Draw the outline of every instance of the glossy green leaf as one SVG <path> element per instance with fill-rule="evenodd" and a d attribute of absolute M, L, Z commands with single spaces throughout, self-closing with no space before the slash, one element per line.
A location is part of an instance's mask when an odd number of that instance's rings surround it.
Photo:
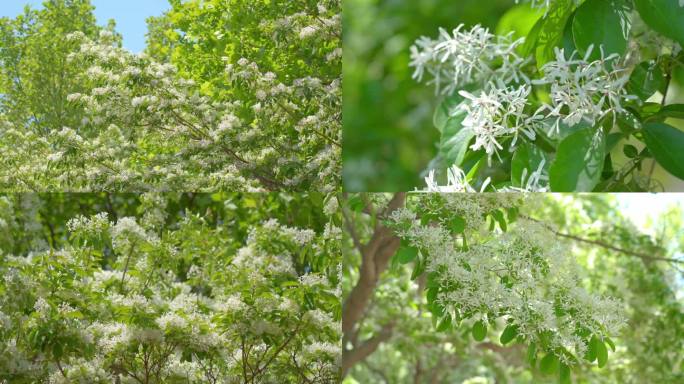
<path fill-rule="evenodd" d="M 433 117 L 433 123 L 435 127 L 441 132 L 443 132 L 446 126 L 448 121 L 451 117 L 453 111 L 459 103 L 461 103 L 464 98 L 457 93 L 456 94 L 445 97 L 439 104 L 435 110 Z"/>
<path fill-rule="evenodd" d="M 559 361 L 555 354 L 549 352 L 540 362 L 540 371 L 545 374 L 553 374 L 558 369 Z"/>
<path fill-rule="evenodd" d="M 555 192 L 590 192 L 599 181 L 603 167 L 606 145 L 604 136 L 602 132 L 589 128 L 580 130 L 566 137 L 559 145 L 556 157 L 550 167 L 550 181 L 551 189 Z"/>
<path fill-rule="evenodd" d="M 648 120 L 652 120 L 661 121 L 667 118 L 684 119 L 684 104 L 670 104 L 662 107 L 655 113 L 648 118 Z"/>
<path fill-rule="evenodd" d="M 673 175 L 684 180 L 684 132 L 665 123 L 651 122 L 644 125 L 642 130 L 647 147 L 658 163 L 666 170 Z"/>
<path fill-rule="evenodd" d="M 542 163 L 543 162 L 542 170 L 548 171 L 550 163 L 547 157 L 547 154 L 537 146 L 529 143 L 522 143 L 516 150 L 513 156 L 511 164 L 511 182 L 514 187 L 524 187 L 524 183 L 528 181 L 530 174 L 537 171 Z"/>
<path fill-rule="evenodd" d="M 574 0 L 557 0 L 552 2 L 540 28 L 536 43 L 535 56 L 537 67 L 540 68 L 546 63 L 555 59 L 555 53 L 554 48 L 561 46 L 566 24 L 574 9 Z"/>
<path fill-rule="evenodd" d="M 449 119 L 442 132 L 439 147 L 439 151 L 445 161 L 449 166 L 453 164 L 458 165 L 462 163 L 470 143 L 474 136 L 474 132 L 469 128 L 463 128 L 461 124 L 466 115 L 463 111 Z"/>
<path fill-rule="evenodd" d="M 623 153 L 629 158 L 636 158 L 638 155 L 638 149 L 634 146 L 630 144 L 625 144 L 623 147 Z"/>
<path fill-rule="evenodd" d="M 473 338 L 477 341 L 483 341 L 485 338 L 487 334 L 487 324 L 483 321 L 481 320 L 476 322 L 473 326 L 472 331 Z"/>
<path fill-rule="evenodd" d="M 508 343 L 514 339 L 517 335 L 518 326 L 514 324 L 509 324 L 504 330 L 501 335 L 500 338 L 500 342 L 504 345 Z"/>
<path fill-rule="evenodd" d="M 536 344 L 535 342 L 531 342 L 528 347 L 526 357 L 527 355 L 527 360 L 530 365 L 534 366 L 536 362 Z"/>
<path fill-rule="evenodd" d="M 527 35 L 523 44 L 520 46 L 519 51 L 522 56 L 529 56 L 535 52 L 536 47 L 539 37 L 540 32 L 544 25 L 546 21 L 543 17 L 537 21 Z"/>
<path fill-rule="evenodd" d="M 464 231 L 466 223 L 464 218 L 460 216 L 454 216 L 449 222 L 449 229 L 454 233 L 461 233 Z"/>
<path fill-rule="evenodd" d="M 397 260 L 400 264 L 406 264 L 411 262 L 415 260 L 418 254 L 418 249 L 407 245 L 402 245 L 397 252 L 395 256 Z"/>
<path fill-rule="evenodd" d="M 533 8 L 526 4 L 521 4 L 511 8 L 500 18 L 496 28 L 496 35 L 506 35 L 512 32 L 512 38 L 515 39 L 522 37 L 527 37 L 529 33 L 533 28 L 538 20 L 543 16 L 544 12 L 540 9 Z"/>
<path fill-rule="evenodd" d="M 623 0 L 587 0 L 579 6 L 573 18 L 572 25 L 572 31 L 575 45 L 582 57 L 590 46 L 593 47 L 590 57 L 591 61 L 598 59 L 602 56 L 599 47 L 603 47 L 605 55 L 616 53 L 622 56 L 626 49 L 630 23 L 626 15 L 625 4 Z"/>
<path fill-rule="evenodd" d="M 684 18 L 684 7 L 680 6 L 679 0 L 634 0 L 635 7 L 646 24 L 663 35 L 677 41 L 680 45 L 684 46 Z"/>
<path fill-rule="evenodd" d="M 629 93 L 637 96 L 641 99 L 645 101 L 657 91 L 662 90 L 665 85 L 665 77 L 659 65 L 654 61 L 646 61 L 638 64 L 631 73 L 626 88 Z"/>
<path fill-rule="evenodd" d="M 571 375 L 570 368 L 565 364 L 561 363 L 559 369 L 559 383 L 562 384 L 571 384 Z"/>
<path fill-rule="evenodd" d="M 596 345 L 597 347 L 597 352 L 596 354 L 598 363 L 598 367 L 601 368 L 605 366 L 607 362 L 608 356 L 608 352 L 606 346 L 603 342 L 599 340 Z"/>
<path fill-rule="evenodd" d="M 498 210 L 493 210 L 495 211 L 492 211 L 491 215 L 496 221 L 499 225 L 501 229 L 505 232 L 507 231 L 507 225 L 506 220 L 502 211 Z"/>
<path fill-rule="evenodd" d="M 597 345 L 599 341 L 598 340 L 595 335 L 592 335 L 587 347 L 587 351 L 585 355 L 585 359 L 591 362 L 595 361 L 597 357 Z"/>
<path fill-rule="evenodd" d="M 437 331 L 442 332 L 446 331 L 450 329 L 451 329 L 452 323 L 452 318 L 451 316 L 448 312 L 440 321 L 437 327 Z"/>
<path fill-rule="evenodd" d="M 417 279 L 420 275 L 422 275 L 425 270 L 425 262 L 421 256 L 423 256 L 419 253 L 418 252 L 418 257 L 414 260 L 416 260 L 414 267 L 411 277 L 412 281 L 413 280 Z"/>

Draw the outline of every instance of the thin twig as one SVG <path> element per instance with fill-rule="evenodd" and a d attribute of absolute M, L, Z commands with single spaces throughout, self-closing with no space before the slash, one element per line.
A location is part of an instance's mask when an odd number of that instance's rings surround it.
<path fill-rule="evenodd" d="M 558 236 L 570 239 L 579 242 L 595 245 L 628 255 L 638 257 L 645 260 L 649 260 L 664 261 L 676 263 L 684 263 L 684 260 L 649 255 L 639 252 L 629 250 L 597 240 L 584 238 L 577 235 L 561 232 L 553 228 L 547 224 L 527 216 L 520 216 L 520 217 L 543 225 L 550 231 Z"/>

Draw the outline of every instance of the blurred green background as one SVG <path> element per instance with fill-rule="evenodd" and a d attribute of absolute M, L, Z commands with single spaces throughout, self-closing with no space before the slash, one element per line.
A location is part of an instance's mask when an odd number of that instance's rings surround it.
<path fill-rule="evenodd" d="M 423 185 L 421 174 L 436 152 L 435 144 L 439 137 L 432 124 L 432 114 L 437 101 L 432 87 L 411 80 L 412 69 L 408 67 L 409 59 L 409 48 L 417 38 L 423 35 L 436 37 L 439 27 L 451 30 L 461 23 L 471 26 L 479 23 L 493 30 L 502 14 L 514 4 L 513 0 L 344 0 L 343 5 L 343 77 L 343 124 L 344 128 L 343 173 L 344 189 L 350 191 L 387 191 L 410 190 Z"/>
<path fill-rule="evenodd" d="M 411 78 L 412 69 L 408 67 L 410 46 L 421 35 L 436 38 L 440 26 L 450 31 L 461 23 L 469 27 L 480 23 L 494 32 L 501 17 L 516 3 L 511 0 L 344 0 L 343 5 L 343 38 L 344 42 L 343 61 L 343 122 L 344 128 L 343 163 L 343 183 L 346 191 L 406 191 L 424 187 L 423 173 L 437 152 L 436 145 L 439 135 L 432 122 L 433 111 L 439 101 L 432 86 L 418 83 Z M 668 94 L 668 103 L 684 103 L 684 65 L 676 68 Z M 684 180 L 679 180 L 657 165 L 653 176 L 661 182 L 660 189 L 668 191 L 684 191 Z M 515 12 L 506 23 L 531 25 L 535 22 Z M 612 156 L 616 164 L 627 162 L 619 147 Z M 684 130 L 684 120 L 669 119 L 667 122 Z M 652 101 L 659 102 L 662 96 L 657 93 Z M 643 144 L 631 142 L 641 150 Z M 509 25 L 500 31 L 514 29 Z"/>

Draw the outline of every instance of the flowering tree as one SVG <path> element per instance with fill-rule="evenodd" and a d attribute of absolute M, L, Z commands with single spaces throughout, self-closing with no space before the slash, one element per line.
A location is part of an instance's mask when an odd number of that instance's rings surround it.
<path fill-rule="evenodd" d="M 120 47 L 120 38 L 111 27 L 103 30 L 93 26 L 50 29 L 53 18 L 73 18 L 69 10 L 79 5 L 79 11 L 92 19 L 89 1 L 47 1 L 45 12 L 30 12 L 13 23 L 7 22 L 4 55 L 0 62 L 7 75 L 6 90 L 0 120 L 0 185 L 6 190 L 214 190 L 218 188 L 237 190 L 300 190 L 313 187 L 323 191 L 335 190 L 339 180 L 341 71 L 339 40 L 339 0 L 317 4 L 300 3 L 210 2 L 172 2 L 173 10 L 164 18 L 151 20 L 149 54 L 133 54 Z M 55 71 L 50 83 L 13 69 L 28 60 L 21 47 L 47 39 L 57 40 L 61 49 L 42 54 L 70 69 L 68 73 Z M 36 101 L 17 109 L 25 99 L 23 89 L 39 90 L 33 96 L 51 94 L 49 113 L 43 114 Z M 241 20 L 242 28 L 232 28 L 232 18 Z M 222 21 L 215 25 L 201 24 L 207 19 Z M 196 55 L 186 55 L 190 48 Z M 270 44 L 263 44 L 267 35 Z M 256 47 L 264 50 L 254 54 Z"/>
<path fill-rule="evenodd" d="M 0 287 L 0 380 L 16 383 L 52 382 L 57 383 L 248 383 L 281 382 L 332 383 L 338 380 L 340 296 L 339 275 L 340 230 L 336 226 L 336 200 L 324 202 L 322 195 L 155 195 L 22 195 L 0 196 L 0 267 L 3 277 Z"/>
<path fill-rule="evenodd" d="M 461 382 L 474 376 L 485 376 L 485 382 L 545 382 L 551 374 L 562 383 L 571 382 L 571 376 L 591 382 L 637 382 L 653 380 L 673 383 L 681 378 L 681 370 L 667 368 L 681 364 L 676 352 L 681 346 L 682 303 L 677 298 L 678 285 L 672 281 L 684 259 L 668 256 L 681 250 L 682 210 L 663 216 L 655 239 L 637 230 L 630 222 L 619 217 L 609 197 L 561 198 L 504 194 L 437 194 L 354 195 L 343 206 L 350 248 L 345 255 L 343 321 L 343 369 L 349 383 L 377 380 L 388 382 Z"/>
<path fill-rule="evenodd" d="M 658 182 L 651 178 L 656 162 L 673 176 L 684 179 L 683 157 L 684 135 L 669 119 L 681 119 L 684 106 L 667 100 L 674 71 L 682 64 L 684 3 L 677 0 L 533 0 L 515 7 L 504 17 L 498 29 L 509 34 L 497 35 L 478 25 L 468 29 L 461 25 L 450 31 L 441 29 L 437 38 L 421 37 L 410 50 L 414 79 L 432 84 L 441 101 L 434 114 L 434 125 L 440 131 L 439 154 L 430 167 L 438 172 L 427 179 L 430 190 L 469 190 L 471 181 L 481 189 L 550 191 L 645 191 L 659 188 Z M 450 177 L 444 188 L 438 188 L 447 169 L 459 177 Z M 625 164 L 615 164 L 614 159 L 623 155 Z M 537 21 L 526 25 L 518 19 Z M 647 170 L 644 162 L 654 160 Z"/>

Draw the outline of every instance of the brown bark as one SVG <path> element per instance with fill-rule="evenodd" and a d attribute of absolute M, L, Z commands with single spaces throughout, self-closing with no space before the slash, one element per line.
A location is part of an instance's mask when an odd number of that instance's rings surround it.
<path fill-rule="evenodd" d="M 381 331 L 369 339 L 349 350 L 343 350 L 342 369 L 342 375 L 345 376 L 349 369 L 359 362 L 363 360 L 375 351 L 381 343 L 391 338 L 393 325 L 390 324 L 385 326 Z"/>
<path fill-rule="evenodd" d="M 361 254 L 361 263 L 358 281 L 343 304 L 342 325 L 344 342 L 357 339 L 355 334 L 358 322 L 362 319 L 373 296 L 374 291 L 381 275 L 387 268 L 392 257 L 400 246 L 400 240 L 392 231 L 379 222 L 376 226 L 373 234 L 367 244 L 361 244 L 348 217 L 344 217 L 347 221 L 347 228 Z M 349 350 L 344 346 L 342 367 L 343 375 L 356 363 L 364 359 L 377 348 L 380 343 L 388 339 L 391 335 L 391 325 L 388 325 L 378 334 Z M 386 216 L 404 205 L 407 193 L 396 193 L 379 216 Z"/>
<path fill-rule="evenodd" d="M 342 328 L 344 335 L 349 335 L 358 321 L 362 316 L 371 298 L 379 277 L 387 268 L 390 259 L 396 252 L 400 244 L 400 239 L 394 235 L 390 229 L 379 223 L 367 245 L 361 245 L 362 261 L 359 280 L 343 304 Z M 405 200 L 406 193 L 396 193 L 383 213 L 387 215 L 403 205 Z"/>

